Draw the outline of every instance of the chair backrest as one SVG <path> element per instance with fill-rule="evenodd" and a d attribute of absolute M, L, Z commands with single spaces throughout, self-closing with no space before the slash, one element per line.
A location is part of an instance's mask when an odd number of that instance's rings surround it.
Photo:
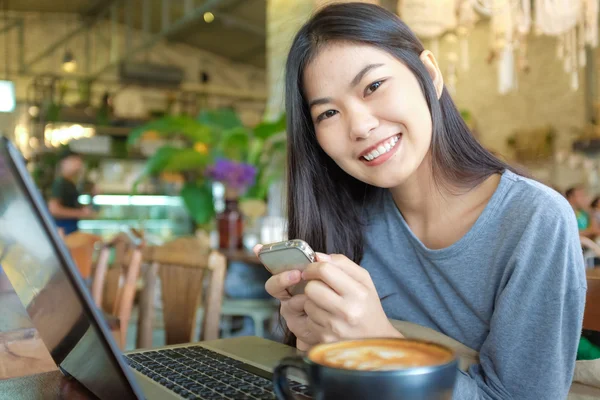
<path fill-rule="evenodd" d="M 120 327 L 119 345 L 123 348 L 125 344 L 127 330 L 133 306 L 136 290 L 136 284 L 141 270 L 143 242 L 134 242 L 128 235 L 121 233 L 116 236 L 109 242 L 104 244 L 100 252 L 93 279 L 91 293 L 96 305 L 108 314 L 118 318 Z M 111 253 L 114 252 L 114 260 L 110 264 Z"/>
<path fill-rule="evenodd" d="M 217 339 L 219 335 L 219 326 L 224 283 L 226 268 L 226 258 L 216 250 L 211 250 L 206 242 L 196 237 L 182 237 L 160 246 L 148 247 L 144 253 L 144 260 L 152 263 L 154 268 L 158 267 L 158 272 L 161 282 L 164 324 L 167 345 L 192 342 L 198 309 L 204 297 L 204 315 L 202 325 L 201 340 Z M 207 294 L 203 296 L 205 271 L 210 273 L 209 282 L 206 286 Z"/>
<path fill-rule="evenodd" d="M 94 256 L 96 249 L 96 245 L 102 241 L 100 236 L 84 232 L 76 231 L 64 237 L 64 241 L 81 275 L 84 279 L 88 279 L 91 275 Z"/>
<path fill-rule="evenodd" d="M 593 270 L 587 270 L 587 281 L 588 289 L 586 297 L 586 301 L 583 324 L 583 329 L 600 331 L 600 268 L 596 268 Z"/>

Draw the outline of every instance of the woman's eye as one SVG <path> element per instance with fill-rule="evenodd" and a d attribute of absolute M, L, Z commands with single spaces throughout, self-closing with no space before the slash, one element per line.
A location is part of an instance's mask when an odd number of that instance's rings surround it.
<path fill-rule="evenodd" d="M 370 94 L 377 90 L 381 85 L 382 85 L 383 81 L 378 81 L 369 85 L 365 90 L 365 96 Z"/>
<path fill-rule="evenodd" d="M 336 115 L 338 111 L 334 110 L 328 110 L 318 116 L 317 119 L 318 122 L 322 121 L 322 120 L 330 118 Z"/>

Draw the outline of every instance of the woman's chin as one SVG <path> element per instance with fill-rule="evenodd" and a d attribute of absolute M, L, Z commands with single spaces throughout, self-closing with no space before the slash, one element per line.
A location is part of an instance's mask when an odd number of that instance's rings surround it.
<path fill-rule="evenodd" d="M 379 188 L 388 189 L 394 188 L 399 186 L 403 184 L 406 180 L 406 178 L 400 177 L 387 177 L 377 176 L 379 177 L 374 177 L 365 182 L 371 185 Z"/>

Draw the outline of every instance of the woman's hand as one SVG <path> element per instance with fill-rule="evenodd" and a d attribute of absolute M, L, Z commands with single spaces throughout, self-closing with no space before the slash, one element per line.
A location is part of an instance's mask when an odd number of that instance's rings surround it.
<path fill-rule="evenodd" d="M 302 276 L 300 270 L 292 270 L 273 275 L 265 284 L 266 291 L 273 297 L 277 299 L 281 302 L 280 314 L 285 319 L 288 329 L 297 337 L 297 348 L 302 351 L 307 351 L 311 346 L 319 343 L 318 339 L 308 328 L 308 318 L 304 310 L 305 306 L 306 298 L 304 294 L 292 296 L 287 289 L 301 282 Z M 257 255 L 262 246 L 258 245 L 254 247 L 254 251 Z"/>
<path fill-rule="evenodd" d="M 307 328 L 311 333 L 312 337 L 316 336 L 320 342 L 333 342 L 346 339 L 355 339 L 375 337 L 403 337 L 389 321 L 383 309 L 375 287 L 368 272 L 343 255 L 326 255 L 318 253 L 319 262 L 311 264 L 302 274 L 303 279 L 309 281 L 305 289 L 306 300 L 304 305 L 304 309 L 308 317 Z"/>

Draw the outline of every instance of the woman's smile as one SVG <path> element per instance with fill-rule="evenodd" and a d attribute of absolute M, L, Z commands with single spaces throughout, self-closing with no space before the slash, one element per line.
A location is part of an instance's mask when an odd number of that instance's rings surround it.
<path fill-rule="evenodd" d="M 401 144 L 402 134 L 400 133 L 388 138 L 387 138 L 368 148 L 360 154 L 359 160 L 369 167 L 372 167 L 380 165 L 384 163 L 396 154 Z"/>

